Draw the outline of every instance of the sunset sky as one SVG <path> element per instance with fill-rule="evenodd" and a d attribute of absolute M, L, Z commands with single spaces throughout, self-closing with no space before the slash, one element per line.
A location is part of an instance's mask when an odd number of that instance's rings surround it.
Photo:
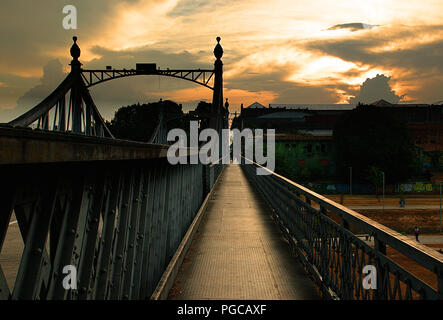
<path fill-rule="evenodd" d="M 319 0 L 302 1 L 296 0 L 117 0 L 73 0 L 69 1 L 51 0 L 0 0 L 0 122 L 8 122 L 14 117 L 28 110 L 54 90 L 69 70 L 70 57 L 69 52 L 73 35 L 77 35 L 82 53 L 80 59 L 84 68 L 104 68 L 107 64 L 117 68 L 134 68 L 136 62 L 156 62 L 161 68 L 213 68 L 213 49 L 218 35 L 224 50 L 224 94 L 229 100 L 232 110 L 238 110 L 241 103 L 248 105 L 256 101 L 266 105 L 270 103 L 346 103 L 358 100 L 361 85 L 368 79 L 380 74 L 390 77 L 389 84 L 392 96 L 402 98 L 401 102 L 432 103 L 443 100 L 443 0 L 337 0 L 333 1 Z M 171 99 L 192 109 L 201 100 L 211 101 L 211 93 L 208 89 L 185 81 L 155 76 L 144 76 L 115 80 L 91 89 L 91 94 L 104 117 L 110 119 L 119 106 L 135 103 Z M 71 4 L 77 6 L 78 30 L 65 30 L 62 25 L 64 6 Z M 388 78 L 379 76 L 373 82 L 376 97 L 379 79 L 381 94 Z"/>

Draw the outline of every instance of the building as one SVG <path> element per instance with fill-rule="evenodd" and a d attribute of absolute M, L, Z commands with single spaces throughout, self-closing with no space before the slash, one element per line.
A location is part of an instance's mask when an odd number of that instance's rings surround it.
<path fill-rule="evenodd" d="M 296 172 L 300 173 L 300 170 L 321 172 L 330 174 L 334 174 L 333 149 L 332 141 L 333 131 L 337 121 L 343 114 L 357 108 L 365 108 L 365 104 L 357 106 L 346 104 L 270 104 L 268 108 L 256 102 L 246 108 L 242 106 L 240 115 L 233 123 L 234 127 L 265 128 L 275 128 L 277 135 L 277 146 L 283 145 L 295 160 L 294 165 Z M 392 104 L 384 100 L 379 100 L 369 105 L 384 111 L 405 122 L 408 127 L 411 138 L 416 145 L 420 160 L 422 173 L 427 170 L 443 172 L 443 104 L 430 105 L 424 104 Z"/>
<path fill-rule="evenodd" d="M 306 178 L 327 178 L 335 175 L 336 169 L 334 159 L 334 148 L 331 135 L 292 135 L 284 134 L 282 135 L 276 135 L 276 153 L 278 158 L 282 154 L 286 155 L 291 175 Z"/>

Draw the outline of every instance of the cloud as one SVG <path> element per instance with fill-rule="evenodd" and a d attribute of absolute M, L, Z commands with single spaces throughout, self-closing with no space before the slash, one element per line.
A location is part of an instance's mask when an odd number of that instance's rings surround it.
<path fill-rule="evenodd" d="M 308 50 L 314 50 L 320 53 L 335 56 L 347 61 L 362 64 L 368 64 L 392 68 L 401 68 L 408 69 L 412 67 L 418 69 L 428 69 L 437 68 L 443 71 L 443 39 L 438 39 L 425 43 L 419 43 L 410 38 L 404 38 L 392 33 L 388 36 L 383 36 L 383 34 L 373 34 L 367 37 L 362 37 L 349 39 L 345 38 L 329 40 L 317 40 L 307 43 L 305 48 Z M 402 47 L 407 40 L 408 47 Z"/>
<path fill-rule="evenodd" d="M 130 104 L 137 102 L 150 102 L 168 98 L 174 99 L 178 103 L 183 103 L 184 109 L 195 108 L 194 102 L 198 102 L 203 98 L 199 96 L 198 85 L 191 82 L 179 79 L 157 76 L 138 76 L 114 80 L 95 86 L 90 89 L 92 95 L 103 116 L 109 119 L 120 106 Z M 175 69 L 213 69 L 211 61 L 203 62 L 206 54 L 205 52 L 191 53 L 187 51 L 175 52 L 167 52 L 145 46 L 124 50 L 112 50 L 96 46 L 90 50 L 101 57 L 84 64 L 84 69 L 102 69 L 107 65 L 111 65 L 115 68 L 135 68 L 135 64 L 139 62 L 145 62 L 156 63 L 157 67 Z M 182 97 L 176 93 L 186 89 L 187 95 Z M 203 88 L 204 92 L 210 92 L 208 88 Z"/>
<path fill-rule="evenodd" d="M 274 93 L 274 99 L 272 103 L 331 103 L 339 100 L 340 98 L 337 94 L 334 89 L 325 85 L 309 85 L 286 80 L 290 74 L 291 69 L 282 66 L 279 68 L 275 68 L 272 72 L 253 74 L 246 74 L 227 80 L 225 86 L 228 89 L 238 88 L 239 89 L 260 92 L 265 91 Z"/>
<path fill-rule="evenodd" d="M 27 91 L 18 99 L 15 108 L 11 112 L 14 116 L 18 116 L 26 112 L 32 108 L 40 102 L 56 89 L 56 88 L 67 75 L 67 74 L 63 72 L 63 66 L 57 58 L 48 62 L 43 68 L 43 76 L 40 78 L 39 83 Z"/>
<path fill-rule="evenodd" d="M 171 96 L 179 103 L 184 102 L 184 109 L 194 108 L 201 98 L 195 89 L 198 85 L 188 81 L 172 78 L 156 76 L 137 76 L 113 80 L 90 88 L 91 94 L 102 115 L 108 119 L 112 118 L 114 113 L 120 106 L 127 105 L 137 102 L 150 102 Z M 148 46 L 123 50 L 113 50 L 95 46 L 90 50 L 100 57 L 84 63 L 82 68 L 89 69 L 104 69 L 108 64 L 118 69 L 128 68 L 135 68 L 136 62 L 156 62 L 158 67 L 174 69 L 213 69 L 212 61 L 204 62 L 205 52 L 192 53 L 185 51 L 174 53 L 153 49 Z M 29 110 L 50 94 L 67 75 L 63 72 L 63 66 L 57 58 L 48 62 L 43 69 L 43 74 L 38 83 L 28 90 L 18 98 L 16 107 L 11 110 L 0 112 L 0 122 L 7 122 Z M 189 89 L 186 96 L 181 99 L 180 95 L 174 93 L 185 89 Z M 1 86 L 0 93 L 6 89 Z M 0 81 L 4 82 L 0 74 Z M 196 94 L 192 100 L 192 93 Z M 208 88 L 203 89 L 209 92 Z M 5 78 L 5 83 L 9 80 Z"/>
<path fill-rule="evenodd" d="M 225 0 L 221 1 L 213 0 L 179 0 L 172 10 L 168 11 L 166 16 L 173 17 L 186 17 L 193 16 L 197 15 L 201 13 L 206 13 L 210 12 L 215 14 L 222 14 L 222 7 L 228 7 L 233 4 L 246 3 L 252 0 L 241 0 L 243 1 L 235 0 Z"/>
<path fill-rule="evenodd" d="M 68 52 L 71 38 L 76 33 L 83 42 L 97 37 L 103 30 L 109 26 L 119 5 L 136 4 L 137 0 L 127 0 L 123 1 L 111 0 L 75 1 L 78 18 L 78 30 L 65 30 L 62 25 L 62 21 L 65 15 L 62 10 L 66 3 L 58 0 L 35 1 L 19 0 L 2 0 L 0 14 L 0 41 L 3 45 L 0 54 L 0 72 L 7 71 L 11 73 L 24 72 L 35 75 L 47 61 L 49 57 L 54 58 L 54 54 L 64 47 L 66 59 Z"/>
<path fill-rule="evenodd" d="M 394 104 L 398 103 L 403 97 L 396 95 L 394 90 L 392 90 L 389 84 L 390 77 L 388 77 L 382 74 L 377 74 L 377 76 L 373 78 L 369 78 L 360 86 L 360 90 L 355 97 L 349 99 L 349 102 L 352 104 L 362 103 L 369 104 L 378 100 L 382 99 Z"/>
<path fill-rule="evenodd" d="M 194 14 L 204 8 L 209 6 L 209 2 L 205 0 L 180 0 L 176 5 L 169 13 L 168 11 L 168 16 L 174 17 L 181 16 L 187 16 L 193 14 Z"/>
<path fill-rule="evenodd" d="M 362 23 L 347 23 L 343 24 L 338 24 L 331 27 L 326 30 L 348 29 L 353 32 L 361 30 L 370 29 L 371 29 L 377 26 L 378 25 L 374 25 Z"/>
<path fill-rule="evenodd" d="M 394 84 L 398 87 L 403 87 L 402 91 L 415 100 L 430 103 L 442 97 L 441 90 L 437 90 L 435 85 L 424 85 L 423 79 L 433 83 L 439 83 L 443 69 L 443 25 L 433 25 L 435 26 L 395 27 L 387 27 L 376 30 L 371 30 L 364 34 L 354 37 L 346 37 L 306 41 L 303 48 L 316 54 L 333 56 L 353 63 L 360 68 L 362 75 L 370 69 L 384 70 L 395 77 Z M 350 76 L 345 71 L 343 77 Z M 351 72 L 358 72 L 359 68 Z M 410 95 L 412 90 L 415 95 Z"/>
<path fill-rule="evenodd" d="M 158 67 L 166 68 L 166 67 L 179 69 L 180 68 L 202 68 L 211 69 L 213 61 L 210 60 L 202 62 L 207 53 L 201 51 L 194 53 L 184 50 L 177 52 L 169 52 L 164 50 L 154 49 L 149 46 L 144 46 L 122 50 L 113 50 L 97 46 L 95 46 L 90 51 L 101 57 L 85 63 L 86 68 L 104 67 L 106 65 L 111 64 L 115 67 L 120 68 L 127 67 L 125 68 L 134 67 L 137 62 L 149 62 L 156 63 Z"/>
<path fill-rule="evenodd" d="M 0 83 L 0 109 L 15 107 L 18 98 L 41 83 L 42 67 L 54 58 L 59 60 L 65 72 L 69 70 L 71 38 L 77 34 L 82 52 L 80 59 L 86 68 L 102 68 L 107 65 L 124 68 L 134 67 L 136 62 L 156 62 L 160 67 L 179 68 L 212 68 L 214 59 L 212 52 L 216 36 L 220 35 L 225 52 L 223 59 L 226 94 L 234 97 L 231 103 L 232 108 L 254 95 L 265 101 L 286 103 L 293 102 L 327 103 L 342 102 L 357 94 L 361 83 L 379 73 L 391 76 L 390 84 L 397 95 L 407 94 L 408 101 L 433 102 L 441 100 L 443 32 L 441 21 L 441 5 L 436 1 L 411 0 L 407 3 L 397 0 L 360 3 L 352 0 L 303 2 L 288 0 L 206 0 L 111 0 L 75 0 L 78 14 L 78 30 L 63 30 L 62 25 L 64 1 L 55 0 L 35 1 L 23 0 L 3 0 L 0 15 Z M 150 101 L 167 94 L 187 101 L 200 100 L 198 87 L 189 82 L 169 78 L 147 77 L 137 77 L 113 81 L 91 88 L 91 92 L 104 116 L 111 116 L 119 105 Z M 341 21 L 357 21 L 353 23 L 335 24 Z"/>

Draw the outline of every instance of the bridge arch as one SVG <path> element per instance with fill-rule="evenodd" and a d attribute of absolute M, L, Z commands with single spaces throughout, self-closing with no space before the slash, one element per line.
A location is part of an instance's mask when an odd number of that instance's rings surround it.
<path fill-rule="evenodd" d="M 70 53 L 73 59 L 71 63 L 71 71 L 62 83 L 47 97 L 32 109 L 7 124 L 13 127 L 25 127 L 35 124 L 37 129 L 65 132 L 70 132 L 87 135 L 114 138 L 94 102 L 88 88 L 101 83 L 120 78 L 141 75 L 156 75 L 172 77 L 193 82 L 213 90 L 213 94 L 211 127 L 220 130 L 223 126 L 225 113 L 223 111 L 223 98 L 222 65 L 221 58 L 223 54 L 223 50 L 220 44 L 220 37 L 217 37 L 217 44 L 214 50 L 215 60 L 214 69 L 168 69 L 164 70 L 155 68 L 147 69 L 142 68 L 115 70 L 117 69 L 94 70 L 82 69 L 79 59 L 81 51 L 77 43 L 77 37 L 74 36 Z M 155 137 L 150 138 L 153 143 L 164 143 L 165 139 L 161 139 L 161 142 Z M 163 126 L 163 117 L 159 116 L 158 127 Z M 213 78 L 213 86 L 208 85 Z M 166 132 L 157 128 L 156 132 Z"/>
<path fill-rule="evenodd" d="M 214 91 L 214 87 L 209 85 L 211 78 L 213 80 L 214 70 L 204 69 L 184 70 L 186 69 L 159 69 L 152 71 L 141 71 L 134 69 L 126 70 L 128 69 L 117 69 L 95 70 L 82 69 L 81 72 L 82 77 L 88 88 L 108 81 L 121 78 L 145 75 L 154 75 L 170 77 L 189 81 L 207 88 Z"/>

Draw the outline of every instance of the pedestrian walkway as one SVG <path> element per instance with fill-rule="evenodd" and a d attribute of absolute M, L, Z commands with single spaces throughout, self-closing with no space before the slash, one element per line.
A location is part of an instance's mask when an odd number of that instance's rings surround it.
<path fill-rule="evenodd" d="M 170 299 L 311 299 L 317 299 L 321 298 L 313 283 L 299 262 L 291 255 L 289 246 L 282 238 L 277 226 L 270 217 L 269 209 L 243 173 L 240 166 L 232 164 L 226 167 L 208 204 L 205 214 L 169 295 Z"/>

